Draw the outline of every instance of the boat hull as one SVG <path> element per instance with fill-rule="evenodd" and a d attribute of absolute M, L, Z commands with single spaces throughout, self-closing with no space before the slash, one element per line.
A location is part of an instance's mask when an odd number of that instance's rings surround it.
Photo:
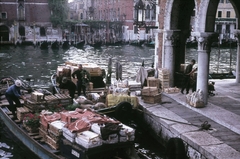
<path fill-rule="evenodd" d="M 60 156 L 55 155 L 55 154 L 54 150 L 50 151 L 47 150 L 49 149 L 44 148 L 43 145 L 42 145 L 35 140 L 30 137 L 27 133 L 27 132 L 20 128 L 19 125 L 14 122 L 5 112 L 7 111 L 7 107 L 3 106 L 1 106 L 0 109 L 0 117 L 4 122 L 4 123 L 13 134 L 27 147 L 34 153 L 41 158 L 48 159 L 60 159 Z"/>

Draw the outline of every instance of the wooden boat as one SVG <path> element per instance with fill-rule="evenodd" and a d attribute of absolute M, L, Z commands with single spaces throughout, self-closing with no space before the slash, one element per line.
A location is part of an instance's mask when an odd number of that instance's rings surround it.
<path fill-rule="evenodd" d="M 97 42 L 91 43 L 90 42 L 90 46 L 95 47 L 93 48 L 98 48 L 102 46 L 102 41 Z"/>
<path fill-rule="evenodd" d="M 76 48 L 81 49 L 84 47 L 85 43 L 85 41 L 83 40 L 81 41 L 76 43 L 75 46 Z"/>
<path fill-rule="evenodd" d="M 65 49 L 69 49 L 70 47 L 69 41 L 64 41 L 62 45 L 62 48 Z"/>
<path fill-rule="evenodd" d="M 152 42 L 145 43 L 145 46 L 149 47 L 153 47 L 154 49 L 155 45 L 155 41 L 150 41 Z"/>
<path fill-rule="evenodd" d="M 42 41 L 40 44 L 40 48 L 43 49 L 48 49 L 48 42 L 46 41 Z"/>
<path fill-rule="evenodd" d="M 47 133 L 47 141 L 43 140 L 42 134 L 40 134 L 42 127 L 39 128 L 39 132 L 29 132 L 29 131 L 20 120 L 13 121 L 11 114 L 8 108 L 8 103 L 5 99 L 0 102 L 0 119 L 4 121 L 4 123 L 15 136 L 34 153 L 40 158 L 49 159 L 63 159 L 67 158 L 71 159 L 74 158 L 87 159 L 104 158 L 108 159 L 115 158 L 135 158 L 137 159 L 138 157 L 134 149 L 134 143 L 132 139 L 127 141 L 123 140 L 117 142 L 111 143 L 112 142 L 100 144 L 96 146 L 92 147 L 85 147 L 89 145 L 85 143 L 81 145 L 71 141 L 63 136 L 59 136 L 60 138 L 56 145 L 59 145 L 56 147 L 48 142 L 48 138 L 53 138 L 50 134 L 52 129 L 50 129 L 51 125 L 45 133 Z M 61 132 L 60 129 L 57 129 L 57 133 Z M 29 93 L 28 99 L 32 97 Z M 111 141 L 109 139 L 105 141 Z M 95 139 L 92 143 L 94 144 Z M 25 103 L 22 104 L 25 105 Z"/>
<path fill-rule="evenodd" d="M 118 46 L 123 45 L 123 41 L 121 40 L 122 41 L 111 42 L 107 42 L 106 45 L 109 46 Z"/>
<path fill-rule="evenodd" d="M 54 49 L 59 49 L 60 45 L 58 41 L 57 40 L 55 41 L 51 44 L 51 48 Z"/>
<path fill-rule="evenodd" d="M 105 103 L 105 107 L 97 108 L 94 110 L 100 113 L 111 115 L 112 115 L 117 119 L 121 121 L 125 120 L 130 120 L 132 116 L 135 112 L 133 111 L 137 110 L 138 106 L 139 106 L 138 99 L 136 96 L 129 96 L 129 89 L 124 86 L 122 86 L 126 88 L 121 88 L 120 84 L 121 85 L 127 85 L 119 82 L 118 86 L 119 88 L 114 89 L 116 93 L 115 94 L 111 88 L 107 87 L 104 81 L 103 80 L 105 76 L 105 70 L 102 69 L 95 64 L 88 63 L 86 64 L 82 64 L 84 69 L 88 71 L 90 74 L 91 78 L 90 83 L 86 90 L 87 96 L 89 100 L 97 96 L 98 99 L 94 101 L 94 103 L 98 102 Z M 58 66 L 56 73 L 51 76 L 51 80 L 53 87 L 55 93 L 61 93 L 59 87 L 57 87 L 60 83 L 61 81 L 57 80 L 63 78 L 61 77 L 66 77 L 70 80 L 72 80 L 76 85 L 76 79 L 72 79 L 71 75 L 74 69 L 75 71 L 78 67 L 76 63 L 67 62 L 66 61 L 65 66 Z"/>
<path fill-rule="evenodd" d="M 137 46 L 142 46 L 145 42 L 145 40 L 135 40 L 133 41 L 132 42 L 131 40 L 130 45 Z"/>

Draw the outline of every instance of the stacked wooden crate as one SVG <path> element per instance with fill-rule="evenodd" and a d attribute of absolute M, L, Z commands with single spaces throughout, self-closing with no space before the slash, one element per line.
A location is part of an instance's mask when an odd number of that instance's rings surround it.
<path fill-rule="evenodd" d="M 59 120 L 55 121 L 49 124 L 48 135 L 46 137 L 46 143 L 54 149 L 56 150 L 59 149 L 59 144 L 62 134 L 62 129 L 66 123 Z"/>
<path fill-rule="evenodd" d="M 54 95 L 46 95 L 48 96 L 44 96 L 46 97 L 44 98 L 46 102 L 47 106 L 47 107 L 51 108 L 49 107 L 54 107 L 59 104 L 59 102 L 58 98 Z"/>
<path fill-rule="evenodd" d="M 31 95 L 30 99 L 28 99 L 24 102 L 24 106 L 28 108 L 30 110 L 28 111 L 34 112 L 38 112 L 44 109 L 45 109 L 45 105 L 46 103 L 43 98 L 44 95 L 42 95 L 44 94 L 36 91 L 34 92 L 32 92 Z"/>
<path fill-rule="evenodd" d="M 22 121 L 24 117 L 28 112 L 29 114 L 29 109 L 25 107 L 17 107 L 17 117 L 19 121 Z"/>
<path fill-rule="evenodd" d="M 147 80 L 147 87 L 143 87 L 142 91 L 141 92 L 142 97 L 145 103 L 147 103 L 152 104 L 161 102 L 161 93 L 159 93 L 160 81 L 160 80 L 154 77 L 148 77 Z"/>
<path fill-rule="evenodd" d="M 164 90 L 165 88 L 169 88 L 169 71 L 168 70 L 164 68 L 160 68 L 159 70 L 158 68 L 158 77 L 160 81 L 161 89 Z"/>
<path fill-rule="evenodd" d="M 55 95 L 58 99 L 59 100 L 59 104 L 61 104 L 63 106 L 67 106 L 73 103 L 73 102 L 72 98 L 68 95 L 62 94 L 55 94 Z"/>

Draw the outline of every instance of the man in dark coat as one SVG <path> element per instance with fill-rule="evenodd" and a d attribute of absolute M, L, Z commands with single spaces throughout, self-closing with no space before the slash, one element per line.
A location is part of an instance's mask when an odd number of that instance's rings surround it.
<path fill-rule="evenodd" d="M 59 88 L 64 89 L 68 89 L 69 93 L 69 94 L 73 99 L 75 94 L 76 89 L 76 85 L 70 80 L 66 78 L 68 77 L 64 77 L 63 76 L 62 81 L 59 86 Z"/>
<path fill-rule="evenodd" d="M 193 69 L 193 65 L 194 65 L 196 61 L 193 59 L 192 59 L 190 64 L 188 65 L 187 66 L 184 73 L 184 77 L 182 86 L 181 93 L 184 94 L 184 90 L 186 89 L 186 94 L 190 93 L 189 92 L 189 91 L 191 84 L 191 76 L 197 69 L 198 68 Z"/>
<path fill-rule="evenodd" d="M 76 71 L 72 73 L 72 77 L 75 78 L 77 78 L 78 79 L 77 84 L 78 96 L 82 95 L 81 94 L 81 90 L 83 90 L 83 95 L 86 96 L 86 88 L 90 80 L 90 76 L 89 72 L 84 69 L 83 69 L 81 64 L 80 63 L 77 71 L 76 69 Z"/>
<path fill-rule="evenodd" d="M 19 98 L 20 100 L 20 98 L 24 100 L 26 100 L 26 97 L 22 95 L 20 91 L 22 84 L 23 83 L 19 80 L 16 80 L 14 85 L 11 85 L 7 90 L 5 94 L 6 98 L 9 103 L 9 109 L 12 113 L 14 117 L 15 120 L 16 118 L 16 107 L 20 107 L 21 105 Z M 16 104 L 15 106 L 13 103 L 13 102 Z"/>

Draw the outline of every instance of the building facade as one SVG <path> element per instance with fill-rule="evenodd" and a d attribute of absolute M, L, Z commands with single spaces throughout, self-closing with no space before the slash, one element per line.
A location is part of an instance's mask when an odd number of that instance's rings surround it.
<path fill-rule="evenodd" d="M 146 28 L 137 28 L 134 24 L 136 17 L 136 13 L 135 6 L 138 0 L 76 0 L 70 3 L 70 7 L 72 11 L 70 14 L 73 18 L 72 19 L 80 21 L 82 20 L 99 21 L 108 23 L 123 23 L 121 31 L 116 31 L 116 29 L 112 29 L 107 26 L 103 29 L 100 29 L 101 34 L 118 34 L 121 32 L 122 35 L 113 35 L 112 38 L 117 37 L 124 41 L 141 40 L 146 40 L 150 39 L 153 40 L 155 39 L 156 31 L 155 29 L 150 29 L 146 32 Z M 156 10 L 157 6 L 155 0 L 146 1 L 144 0 L 145 10 L 145 18 L 146 26 L 156 26 Z M 107 38 L 109 37 L 104 37 Z"/>
<path fill-rule="evenodd" d="M 50 11 L 48 0 L 0 0 L 0 35 L 2 43 L 15 43 L 27 41 L 31 41 L 36 44 L 37 41 L 48 40 L 55 40 L 61 38 L 61 31 L 58 29 L 54 29 L 50 20 L 51 14 L 51 9 Z"/>
<path fill-rule="evenodd" d="M 233 7 L 230 1 L 228 0 L 220 0 L 219 3 L 216 15 L 215 26 L 215 30 L 218 34 L 219 32 L 220 43 L 222 43 L 222 41 L 234 40 L 235 39 L 234 35 L 234 31 L 236 28 L 236 22 L 237 20 L 235 12 Z"/>

